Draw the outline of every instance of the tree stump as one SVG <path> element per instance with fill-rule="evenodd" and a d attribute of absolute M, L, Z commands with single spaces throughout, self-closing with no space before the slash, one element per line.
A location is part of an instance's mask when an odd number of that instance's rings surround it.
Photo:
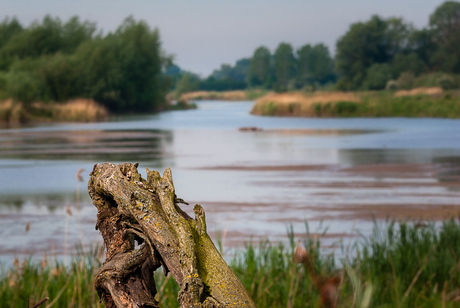
<path fill-rule="evenodd" d="M 177 298 L 181 307 L 255 307 L 245 288 L 225 262 L 208 235 L 206 229 L 205 212 L 199 204 L 194 206 L 195 219 L 188 216 L 177 204 L 186 202 L 176 196 L 170 169 L 166 169 L 162 178 L 158 172 L 147 170 L 147 179 L 143 179 L 137 170 L 138 164 L 123 163 L 119 165 L 105 163 L 94 165 L 88 185 L 89 194 L 98 211 L 96 228 L 101 232 L 106 248 L 106 259 L 95 278 L 94 285 L 101 299 L 105 301 L 107 307 L 160 307 L 155 299 L 156 289 L 153 272 L 162 266 L 166 276 L 169 272 L 181 287 Z M 142 244 L 136 248 L 135 241 Z"/>

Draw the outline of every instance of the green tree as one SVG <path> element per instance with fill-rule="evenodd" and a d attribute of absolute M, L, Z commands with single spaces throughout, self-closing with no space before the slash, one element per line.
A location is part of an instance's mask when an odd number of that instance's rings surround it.
<path fill-rule="evenodd" d="M 216 80 L 231 80 L 242 81 L 247 82 L 250 68 L 251 60 L 247 58 L 243 58 L 236 61 L 235 65 L 233 66 L 226 64 L 222 64 L 220 70 L 214 70 L 211 76 Z"/>
<path fill-rule="evenodd" d="M 265 46 L 261 46 L 255 50 L 250 62 L 249 75 L 249 81 L 250 85 L 255 86 L 262 86 L 269 87 L 271 82 L 271 66 L 270 62 L 271 54 L 269 49 Z"/>
<path fill-rule="evenodd" d="M 61 31 L 62 41 L 63 39 L 61 52 L 65 53 L 70 54 L 74 53 L 81 43 L 91 39 L 96 30 L 96 24 L 88 21 L 80 22 L 79 16 L 72 16 L 63 26 Z"/>
<path fill-rule="evenodd" d="M 160 42 L 158 30 L 151 30 L 145 22 L 137 22 L 129 16 L 123 23 L 116 32 L 105 37 L 89 41 L 81 45 L 75 55 L 81 70 L 80 86 L 85 96 L 93 98 L 107 106 L 110 110 L 119 112 L 127 110 L 138 111 L 150 111 L 160 108 L 164 101 L 164 97 L 169 85 L 165 82 L 162 74 L 163 64 L 169 62 L 162 59 Z"/>
<path fill-rule="evenodd" d="M 17 34 L 23 30 L 23 27 L 15 17 L 11 19 L 7 17 L 0 24 L 0 48 L 13 36 Z"/>
<path fill-rule="evenodd" d="M 277 48 L 274 55 L 275 69 L 276 86 L 276 90 L 281 91 L 286 91 L 290 82 L 295 77 L 296 61 L 294 57 L 293 50 L 291 45 L 287 43 L 280 43 Z"/>
<path fill-rule="evenodd" d="M 317 83 L 322 84 L 334 78 L 333 67 L 333 62 L 328 47 L 323 44 L 318 44 L 314 46 L 307 44 L 297 50 L 297 84 L 300 86 Z"/>
<path fill-rule="evenodd" d="M 453 72 L 459 73 L 460 71 L 460 3 L 455 1 L 446 1 L 436 9 L 430 17 L 430 22 L 429 20 L 430 27 L 433 32 L 433 38 L 439 47 L 432 59 L 432 61 L 442 68 L 444 70 L 449 70 Z"/>
<path fill-rule="evenodd" d="M 336 68 L 338 72 L 343 77 L 339 81 L 339 87 L 352 90 L 360 88 L 367 74 L 367 70 L 374 64 L 388 63 L 399 53 L 406 53 L 410 46 L 410 38 L 413 30 L 411 25 L 406 24 L 403 20 L 395 18 L 391 18 L 387 20 L 375 15 L 368 21 L 364 23 L 361 22 L 352 24 L 346 34 L 337 40 L 336 51 Z"/>

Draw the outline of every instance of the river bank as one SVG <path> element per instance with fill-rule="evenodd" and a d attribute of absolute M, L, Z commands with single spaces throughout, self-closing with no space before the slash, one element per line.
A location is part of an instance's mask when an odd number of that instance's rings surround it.
<path fill-rule="evenodd" d="M 300 117 L 423 117 L 446 118 L 460 118 L 460 90 L 444 91 L 440 88 L 434 88 L 419 88 L 408 91 L 403 90 L 395 92 L 389 91 L 361 92 L 322 92 L 308 93 L 300 92 L 278 93 L 271 92 L 257 99 L 251 111 L 253 115 Z"/>
<path fill-rule="evenodd" d="M 62 103 L 54 103 L 34 102 L 27 104 L 10 99 L 0 101 L 0 126 L 7 127 L 18 127 L 26 124 L 31 125 L 39 123 L 72 122 L 98 122 L 108 120 L 110 116 L 118 115 L 112 113 L 102 105 L 91 99 L 78 98 Z M 163 106 L 162 111 L 171 111 L 195 109 L 196 105 L 187 103 L 186 101 L 180 101 L 173 104 L 171 100 Z"/>
<path fill-rule="evenodd" d="M 269 92 L 265 90 L 236 90 L 234 91 L 224 91 L 220 92 L 216 91 L 199 91 L 184 93 L 180 96 L 179 101 L 190 101 L 209 100 L 232 101 L 247 101 L 254 100 L 265 95 Z"/>
<path fill-rule="evenodd" d="M 8 99 L 0 102 L 0 124 L 14 126 L 20 125 L 25 123 L 50 122 L 90 122 L 106 120 L 108 118 L 109 114 L 108 110 L 93 100 L 89 99 L 74 99 L 62 104 L 49 104 L 41 102 L 35 102 L 27 104 Z"/>

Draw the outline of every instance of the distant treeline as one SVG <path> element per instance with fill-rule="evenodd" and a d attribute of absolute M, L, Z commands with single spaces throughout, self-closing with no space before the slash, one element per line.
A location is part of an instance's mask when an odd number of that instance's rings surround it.
<path fill-rule="evenodd" d="M 176 66 L 171 66 L 166 73 L 174 78 L 176 94 L 194 90 L 232 90 L 258 87 L 277 91 L 321 87 L 327 84 L 339 90 L 380 90 L 388 86 L 392 88 L 410 88 L 417 76 L 429 74 L 424 80 L 429 83 L 435 81 L 446 88 L 459 86 L 458 74 L 460 74 L 460 2 L 448 1 L 441 5 L 430 15 L 428 28 L 417 29 L 410 23 L 395 17 L 385 19 L 376 15 L 365 22 L 353 23 L 348 30 L 336 43 L 336 53 L 333 59 L 328 48 L 323 44 L 311 45 L 307 44 L 295 50 L 290 43 L 280 43 L 273 54 L 266 46 L 257 47 L 251 58 L 240 59 L 234 66 L 224 64 L 207 78 L 203 79 L 192 73 L 182 71 Z"/>
<path fill-rule="evenodd" d="M 162 68 L 168 65 L 171 59 L 162 53 L 158 30 L 151 30 L 145 22 L 138 22 L 129 16 L 115 32 L 104 35 L 96 30 L 96 24 L 86 21 L 82 22 L 76 16 L 63 23 L 59 18 L 47 16 L 40 22 L 35 22 L 25 29 L 16 18 L 6 18 L 0 24 L 0 99 L 9 97 L 27 104 L 35 101 L 52 102 L 63 102 L 76 97 L 93 99 L 102 104 L 112 112 L 135 111 L 153 111 L 162 107 L 165 95 L 171 86 L 171 81 L 162 74 Z"/>

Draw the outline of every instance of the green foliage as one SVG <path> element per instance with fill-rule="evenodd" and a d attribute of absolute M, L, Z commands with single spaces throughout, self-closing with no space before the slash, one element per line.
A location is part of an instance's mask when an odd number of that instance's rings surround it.
<path fill-rule="evenodd" d="M 275 75 L 276 83 L 275 90 L 281 92 L 287 91 L 289 82 L 293 79 L 295 75 L 296 65 L 296 60 L 293 53 L 293 49 L 291 45 L 287 43 L 280 43 L 277 48 L 274 55 Z"/>
<path fill-rule="evenodd" d="M 256 49 L 251 59 L 249 73 L 249 83 L 253 86 L 257 86 L 270 87 L 272 78 L 271 77 L 272 73 L 271 62 L 270 63 L 271 55 L 270 51 L 266 46 L 261 46 Z"/>
<path fill-rule="evenodd" d="M 410 72 L 404 72 L 400 74 L 396 82 L 399 89 L 408 89 L 412 88 L 415 80 L 415 76 L 414 73 Z"/>
<path fill-rule="evenodd" d="M 217 80 L 231 80 L 243 82 L 247 82 L 249 73 L 251 60 L 247 58 L 244 58 L 236 61 L 235 67 L 227 64 L 222 64 L 220 70 L 214 70 L 211 76 Z"/>
<path fill-rule="evenodd" d="M 319 103 L 314 105 L 313 109 L 315 116 L 328 117 L 426 117 L 449 118 L 460 118 L 460 96 L 458 92 L 450 92 L 443 96 L 434 98 L 428 95 L 406 96 L 394 97 L 392 91 L 372 94 L 364 94 L 362 103 L 342 101 L 342 102 L 321 104 Z"/>
<path fill-rule="evenodd" d="M 399 49 L 402 40 L 398 34 L 396 41 L 391 42 L 392 36 L 396 32 L 390 26 L 390 22 L 374 15 L 368 22 L 364 23 L 361 22 L 352 24 L 348 32 L 337 41 L 336 48 L 336 69 L 343 75 L 341 83 L 342 87 L 352 90 L 359 89 L 366 76 L 366 72 L 374 63 L 384 63 L 392 59 L 393 53 Z M 393 21 L 393 25 L 402 21 Z"/>
<path fill-rule="evenodd" d="M 177 81 L 175 88 L 175 94 L 176 98 L 180 98 L 180 96 L 184 93 L 194 91 L 198 89 L 199 85 L 199 79 L 195 78 L 194 77 L 194 76 L 190 74 L 184 73 L 181 78 Z"/>
<path fill-rule="evenodd" d="M 391 69 L 389 65 L 385 63 L 381 64 L 374 64 L 367 70 L 365 79 L 362 87 L 366 90 L 379 90 L 384 89 L 388 81 L 392 78 Z"/>
<path fill-rule="evenodd" d="M 440 53 L 444 54 L 444 57 L 449 58 L 449 66 L 447 71 L 460 73 L 460 3 L 455 1 L 446 1 L 438 7 L 430 17 L 429 23 L 433 34 L 433 38 L 440 48 Z"/>
<path fill-rule="evenodd" d="M 442 87 L 444 90 L 448 90 L 453 89 L 458 87 L 458 85 L 454 77 L 446 74 L 442 74 L 438 79 L 437 82 L 441 88 Z"/>
<path fill-rule="evenodd" d="M 312 85 L 316 83 L 323 84 L 334 79 L 333 66 L 333 62 L 328 47 L 323 44 L 319 44 L 312 46 L 307 44 L 297 50 L 297 83 L 300 88 L 306 85 Z"/>
<path fill-rule="evenodd" d="M 322 245 L 319 239 L 308 232 L 302 243 L 312 262 L 316 273 L 325 277 L 336 275 L 344 278 L 338 289 L 338 307 L 422 307 L 458 307 L 457 293 L 460 286 L 460 273 L 457 268 L 460 257 L 460 219 L 451 219 L 438 224 L 421 222 L 396 224 L 392 222 L 384 226 L 375 222 L 373 232 L 370 237 L 365 236 L 348 247 L 346 257 L 337 263 L 333 255 L 320 254 Z M 318 307 L 320 296 L 319 292 L 305 268 L 292 262 L 295 243 L 291 230 L 289 234 L 289 242 L 288 246 L 262 241 L 258 246 L 248 243 L 242 251 L 237 251 L 230 261 L 230 265 L 253 299 L 257 307 Z M 94 277 L 101 264 L 100 253 L 94 250 L 73 260 L 68 268 L 61 263 L 35 264 L 31 262 L 16 265 L 0 274 L 0 307 L 17 307 L 26 306 L 29 298 L 33 304 L 47 295 L 59 307 L 102 307 L 97 295 L 92 287 Z M 178 307 L 177 296 L 180 288 L 171 275 L 164 277 L 161 270 L 154 273 L 161 307 Z M 336 249 L 340 248 L 337 242 Z"/>
<path fill-rule="evenodd" d="M 170 85 L 167 78 L 162 75 L 162 68 L 170 58 L 162 53 L 158 30 L 153 30 L 143 21 L 137 22 L 131 17 L 127 18 L 116 31 L 105 36 L 92 37 L 96 29 L 94 23 L 80 21 L 78 17 L 73 17 L 63 24 L 60 19 L 46 16 L 41 23 L 36 22 L 26 29 L 22 29 L 15 20 L 5 20 L 0 26 L 0 70 L 3 69 L 5 84 L 2 88 L 8 96 L 23 102 L 42 101 L 63 102 L 76 97 L 91 98 L 106 106 L 110 110 L 115 112 L 130 111 L 152 111 L 161 108 L 165 101 L 164 96 Z M 7 38 L 2 46 L 2 38 Z"/>
<path fill-rule="evenodd" d="M 404 72 L 411 72 L 417 75 L 430 71 L 460 72 L 460 14 L 460 3 L 452 1 L 447 1 L 436 9 L 430 17 L 430 29 L 415 30 L 412 25 L 406 23 L 401 19 L 395 18 L 383 19 L 378 16 L 373 16 L 369 21 L 352 24 L 347 33 L 337 41 L 336 66 L 338 73 L 342 76 L 337 88 L 344 90 L 354 90 L 362 88 L 375 89 L 384 87 L 383 82 L 379 82 L 379 86 L 369 86 L 368 78 L 370 68 L 377 64 L 389 64 L 393 78 Z"/>

